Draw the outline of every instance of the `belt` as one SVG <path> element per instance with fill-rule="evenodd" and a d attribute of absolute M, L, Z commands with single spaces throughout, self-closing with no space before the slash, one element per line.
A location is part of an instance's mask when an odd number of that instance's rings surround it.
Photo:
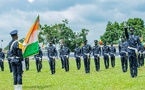
<path fill-rule="evenodd" d="M 99 54 L 94 54 L 95 56 L 99 56 Z"/>
<path fill-rule="evenodd" d="M 109 53 L 105 53 L 103 54 L 107 54 Z"/>
<path fill-rule="evenodd" d="M 116 53 L 109 53 L 114 55 Z"/>
<path fill-rule="evenodd" d="M 89 53 L 84 53 L 85 55 L 89 55 Z"/>
<path fill-rule="evenodd" d="M 15 56 L 14 57 L 10 57 L 10 59 L 19 59 L 21 57 Z"/>
<path fill-rule="evenodd" d="M 129 52 L 123 51 L 120 52 L 128 53 Z"/>
<path fill-rule="evenodd" d="M 137 51 L 137 49 L 133 47 L 128 47 L 128 49 L 131 49 Z"/>
<path fill-rule="evenodd" d="M 41 57 L 37 56 L 36 57 L 36 58 L 41 59 Z"/>
<path fill-rule="evenodd" d="M 138 52 L 139 54 L 143 54 L 143 52 Z"/>
<path fill-rule="evenodd" d="M 81 57 L 78 55 L 76 55 L 76 57 Z"/>
<path fill-rule="evenodd" d="M 54 59 L 56 57 L 52 56 L 49 56 L 49 57 Z"/>

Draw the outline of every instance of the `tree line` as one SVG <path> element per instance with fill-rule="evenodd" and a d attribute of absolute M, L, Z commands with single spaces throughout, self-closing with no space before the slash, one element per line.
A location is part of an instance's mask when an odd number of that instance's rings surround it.
<path fill-rule="evenodd" d="M 84 28 L 79 31 L 80 32 L 75 32 L 75 30 L 73 30 L 69 27 L 67 26 L 68 24 L 68 20 L 66 19 L 64 20 L 62 20 L 62 22 L 57 24 L 51 25 L 43 24 L 45 25 L 40 25 L 40 31 L 38 37 L 39 43 L 44 43 L 42 44 L 47 45 L 51 40 L 53 43 L 54 44 L 60 44 L 60 40 L 63 40 L 70 49 L 72 51 L 74 50 L 75 46 L 76 42 L 77 43 L 81 46 L 83 42 L 83 40 L 87 39 L 86 36 L 88 35 L 89 31 L 89 30 Z M 115 44 L 118 44 L 119 41 L 122 37 L 125 38 L 124 29 L 124 21 L 120 23 L 116 22 L 117 21 L 113 22 L 108 21 L 107 26 L 106 24 L 106 29 L 103 35 L 100 36 L 101 41 L 106 43 L 109 44 L 112 42 Z M 145 30 L 144 21 L 140 18 L 130 18 L 125 22 L 127 22 L 128 28 L 133 27 L 135 28 L 135 35 L 137 35 L 143 38 L 143 43 L 145 40 Z M 19 40 L 22 42 L 23 42 L 24 38 L 23 38 Z M 4 49 L 8 49 L 8 45 L 7 47 Z"/>
<path fill-rule="evenodd" d="M 102 41 L 103 42 L 107 42 L 105 43 L 110 44 L 112 42 L 115 44 L 117 44 L 121 38 L 125 38 L 124 27 L 124 21 L 120 23 L 116 22 L 116 21 L 112 23 L 113 22 L 108 21 L 107 25 L 106 26 L 106 30 L 102 36 L 100 36 L 100 38 Z M 142 37 L 144 43 L 145 39 L 145 30 L 144 21 L 140 18 L 129 18 L 126 22 L 128 26 L 128 28 L 133 27 L 135 30 L 135 35 L 137 35 L 141 37 Z"/>

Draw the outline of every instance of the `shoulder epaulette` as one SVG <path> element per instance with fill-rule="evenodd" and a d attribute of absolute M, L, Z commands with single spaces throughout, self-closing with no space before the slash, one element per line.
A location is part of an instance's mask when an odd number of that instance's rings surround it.
<path fill-rule="evenodd" d="M 22 43 L 18 42 L 18 45 L 19 49 L 22 49 L 23 45 L 22 47 Z"/>

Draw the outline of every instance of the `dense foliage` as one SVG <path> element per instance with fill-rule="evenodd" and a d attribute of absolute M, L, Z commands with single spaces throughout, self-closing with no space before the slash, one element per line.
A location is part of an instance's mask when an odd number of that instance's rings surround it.
<path fill-rule="evenodd" d="M 112 23 L 112 22 L 109 21 L 107 24 L 105 33 L 100 37 L 102 41 L 108 43 L 109 45 L 112 41 L 114 44 L 117 44 L 119 39 L 122 37 L 125 37 L 124 30 L 124 22 L 119 23 L 117 22 Z M 142 36 L 144 39 L 143 39 L 145 42 L 145 37 L 143 36 L 145 36 L 145 32 L 144 21 L 140 18 L 132 18 L 134 19 L 131 18 L 126 21 L 127 23 L 128 29 L 131 27 L 135 28 L 135 35 Z"/>
<path fill-rule="evenodd" d="M 69 27 L 67 26 L 68 22 L 68 20 L 66 19 L 62 21 L 62 23 L 51 25 L 50 26 L 46 24 L 43 26 L 41 24 L 41 29 L 39 33 L 39 42 L 42 43 L 46 44 L 46 45 L 51 41 L 55 44 L 59 44 L 61 39 L 62 40 L 66 43 L 66 44 L 71 50 L 72 52 L 75 47 L 75 45 L 77 42 L 80 46 L 82 42 L 85 38 L 86 40 L 86 35 L 88 34 L 89 30 L 85 29 L 83 29 L 79 32 L 74 32 L 74 30 L 73 30 Z"/>

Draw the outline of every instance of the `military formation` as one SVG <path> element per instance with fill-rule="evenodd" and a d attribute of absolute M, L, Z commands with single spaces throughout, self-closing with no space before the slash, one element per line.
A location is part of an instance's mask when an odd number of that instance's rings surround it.
<path fill-rule="evenodd" d="M 103 43 L 103 47 L 98 44 L 98 40 L 94 40 L 94 45 L 92 48 L 90 44 L 89 46 L 87 39 L 86 41 L 86 38 L 83 42 L 83 46 L 80 47 L 78 43 L 76 43 L 74 51 L 74 56 L 76 63 L 76 69 L 79 70 L 80 70 L 81 66 L 81 60 L 83 60 L 84 64 L 84 69 L 85 73 L 90 73 L 90 63 L 91 57 L 93 57 L 95 66 L 95 70 L 99 72 L 100 70 L 100 57 L 102 56 L 104 60 L 104 63 L 105 69 L 108 69 L 110 63 L 113 68 L 115 67 L 115 57 L 117 52 L 116 47 L 114 47 L 112 42 L 111 42 L 109 47 L 106 43 L 106 42 Z M 134 35 L 134 29 L 135 28 L 131 27 L 130 26 L 129 31 L 127 27 L 124 28 L 125 35 L 126 36 L 121 38 L 121 42 L 119 43 L 118 47 L 122 70 L 122 72 L 127 72 L 129 65 L 130 73 L 131 77 L 137 77 L 138 73 L 138 68 L 142 66 L 144 66 L 144 54 L 145 49 L 143 45 L 141 44 L 140 37 Z M 18 31 L 17 30 L 13 30 L 15 31 L 10 32 L 12 39 L 9 44 L 9 49 L 7 52 L 7 54 L 6 59 L 7 57 L 10 72 L 13 72 L 13 78 L 14 82 L 13 82 L 15 90 L 22 90 L 22 75 L 24 71 L 23 62 L 25 62 L 25 66 L 27 71 L 29 70 L 29 58 L 23 58 L 22 53 L 22 45 L 18 40 L 18 34 L 17 36 Z M 52 41 L 50 41 L 47 49 L 47 53 L 48 61 L 50 68 L 51 73 L 52 75 L 56 73 L 56 68 L 55 70 L 56 64 L 56 60 L 54 60 L 58 58 L 58 54 L 61 62 L 61 68 L 65 70 L 65 72 L 69 72 L 69 64 L 70 50 L 66 43 L 64 42 L 60 44 L 60 49 L 57 51 L 56 47 L 53 45 Z M 41 72 L 42 66 L 42 60 L 43 54 L 41 49 L 39 45 L 39 53 L 36 55 L 34 55 L 35 63 L 36 61 L 36 70 L 37 72 Z M 5 55 L 3 52 L 2 48 L 0 48 L 0 65 L 1 71 L 4 71 L 4 63 Z"/>

